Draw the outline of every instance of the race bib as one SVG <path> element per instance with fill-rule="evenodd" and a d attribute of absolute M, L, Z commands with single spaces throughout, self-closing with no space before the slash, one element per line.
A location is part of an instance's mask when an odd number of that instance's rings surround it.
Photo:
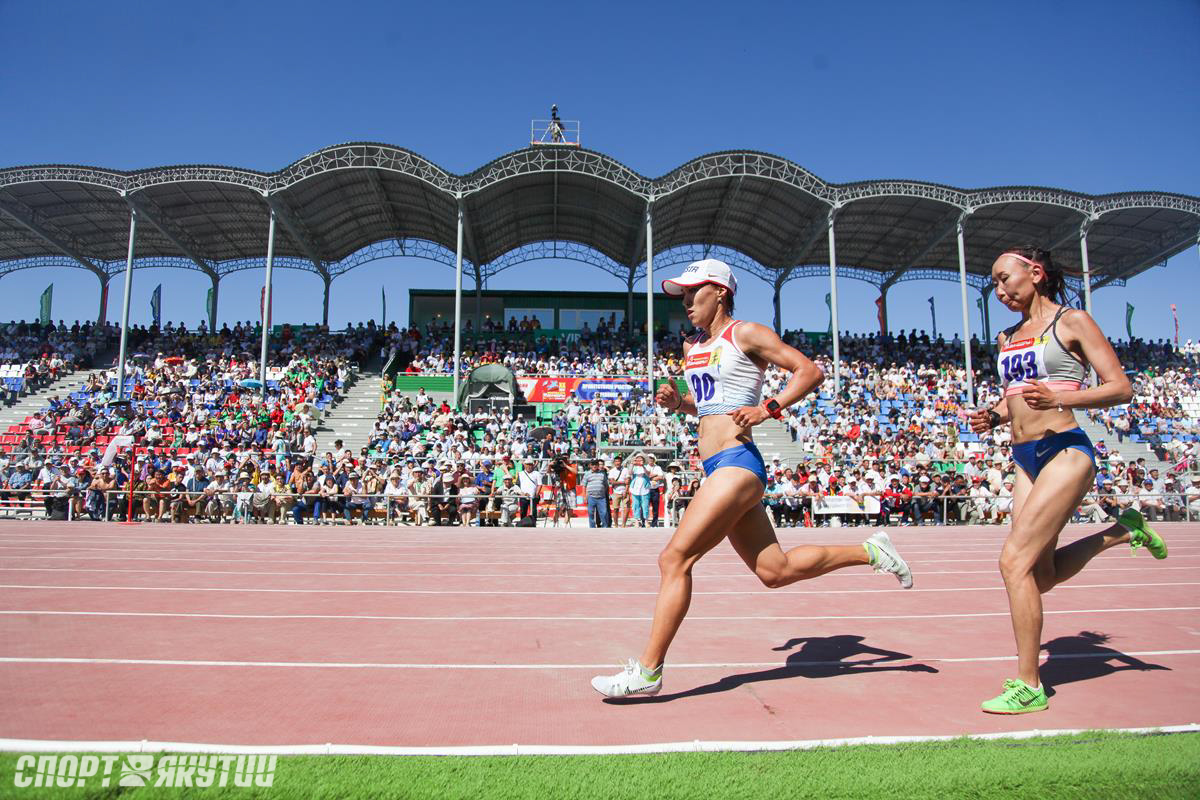
<path fill-rule="evenodd" d="M 1049 377 L 1045 362 L 1045 348 L 1047 341 L 1046 337 L 1019 339 L 1002 347 L 998 360 L 998 368 L 1002 382 L 1006 386 L 1026 383 L 1032 380 L 1044 381 Z"/>
<path fill-rule="evenodd" d="M 719 368 L 722 348 L 718 346 L 712 350 L 688 354 L 685 364 L 685 372 L 690 389 L 697 404 L 713 402 L 717 397 L 719 386 Z"/>

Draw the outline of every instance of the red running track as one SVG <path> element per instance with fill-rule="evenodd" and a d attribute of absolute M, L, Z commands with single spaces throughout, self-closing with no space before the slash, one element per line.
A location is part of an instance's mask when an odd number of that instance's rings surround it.
<path fill-rule="evenodd" d="M 658 586 L 655 559 L 667 530 L 352 528 L 273 526 L 144 526 L 12 521 L 0 525 L 0 738 L 17 740 L 162 741 L 233 745 L 341 744 L 422 747 L 521 745 L 633 745 L 700 740 L 770 742 L 871 736 L 950 735 L 1024 730 L 1187 725 L 1200 720 L 1200 525 L 1162 524 L 1172 555 L 1163 563 L 1116 547 L 1046 598 L 1044 681 L 1054 690 L 1050 712 L 1024 717 L 995 717 L 977 711 L 1015 669 L 1006 598 L 995 563 L 1006 530 L 992 527 L 896 529 L 893 538 L 914 569 L 916 589 L 902 592 L 893 577 L 854 568 L 772 592 L 760 586 L 726 543 L 697 566 L 693 606 L 668 660 L 664 693 L 656 698 L 603 702 L 588 681 L 640 651 Z M 861 529 L 781 530 L 783 544 L 860 542 Z M 1067 542 L 1094 529 L 1078 525 L 1062 535 Z"/>

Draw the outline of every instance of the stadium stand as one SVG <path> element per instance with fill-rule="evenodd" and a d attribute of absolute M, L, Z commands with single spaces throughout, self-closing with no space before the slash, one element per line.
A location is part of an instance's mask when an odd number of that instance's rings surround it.
<path fill-rule="evenodd" d="M 210 332 L 175 327 L 132 330 L 127 379 L 132 385 L 129 405 L 116 404 L 114 371 L 92 372 L 76 391 L 49 397 L 44 407 L 0 435 L 0 512 L 97 518 L 128 515 L 129 461 L 122 455 L 107 469 L 98 466 L 105 448 L 119 434 L 135 438 L 133 515 L 140 518 L 280 522 L 431 522 L 435 524 L 516 524 L 522 520 L 582 516 L 587 500 L 574 489 L 597 462 L 608 478 L 609 504 L 617 524 L 651 524 L 676 519 L 699 481 L 695 420 L 663 412 L 645 391 L 537 404 L 534 418 L 513 418 L 502 411 L 455 412 L 443 394 L 388 388 L 364 447 L 318 449 L 314 432 L 321 413 L 337 403 L 363 362 L 393 349 L 404 354 L 406 375 L 436 378 L 449 369 L 443 331 L 358 326 L 334 333 L 319 327 L 281 330 L 271 350 L 265 403 L 257 386 L 254 348 L 259 332 L 249 323 Z M 764 501 L 778 525 L 810 524 L 1003 522 L 1012 509 L 1008 431 L 982 438 L 970 432 L 961 416 L 966 400 L 965 372 L 957 360 L 962 345 L 913 331 L 890 336 L 844 336 L 841 341 L 842 392 L 833 397 L 831 384 L 755 432 L 762 442 L 773 425 L 792 447 L 766 451 L 770 481 Z M 1200 513 L 1200 480 L 1191 481 L 1200 453 L 1200 354 L 1190 345 L 1180 348 L 1137 341 L 1115 345 L 1135 379 L 1135 401 L 1120 410 L 1093 414 L 1092 422 L 1130 452 L 1098 443 L 1103 458 L 1095 492 L 1080 508 L 1080 517 L 1098 519 L 1132 505 L 1162 519 Z M 615 330 L 567 340 L 505 330 L 464 350 L 464 367 L 500 362 L 522 377 L 632 377 L 644 363 L 644 352 Z M 111 342 L 111 328 L 93 332 L 72 333 L 72 367 Z M 974 341 L 975 382 L 985 403 L 997 396 L 986 346 Z M 663 334 L 655 366 L 660 375 L 680 374 L 680 337 Z M 653 491 L 652 519 L 631 518 L 621 497 L 631 485 Z M 791 331 L 786 337 L 831 372 L 831 355 L 824 339 Z M 786 376 L 771 369 L 764 391 L 777 392 Z M 644 483 L 629 463 L 637 453 L 646 454 Z"/>

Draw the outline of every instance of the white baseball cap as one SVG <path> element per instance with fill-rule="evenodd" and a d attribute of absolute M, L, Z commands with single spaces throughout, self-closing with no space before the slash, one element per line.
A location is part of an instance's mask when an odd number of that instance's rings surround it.
<path fill-rule="evenodd" d="M 681 276 L 675 279 L 669 279 L 662 281 L 662 288 L 665 293 L 671 296 L 679 296 L 683 294 L 684 288 L 697 286 L 707 283 L 714 283 L 727 289 L 732 293 L 736 294 L 737 284 L 736 278 L 728 264 L 716 259 L 704 259 L 689 264 Z"/>

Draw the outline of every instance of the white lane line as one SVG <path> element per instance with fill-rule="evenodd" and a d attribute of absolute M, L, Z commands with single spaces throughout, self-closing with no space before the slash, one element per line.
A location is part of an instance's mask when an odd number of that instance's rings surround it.
<path fill-rule="evenodd" d="M 489 671 L 611 669 L 612 663 L 569 664 L 557 663 L 533 664 L 457 664 L 437 663 L 248 661 L 51 657 L 0 657 L 0 664 L 131 665 L 205 667 L 252 667 L 326 669 L 471 670 Z M 840 661 L 671 663 L 670 669 L 736 669 L 745 668 L 794 669 L 810 667 L 854 667 L 855 661 Z M 1058 654 L 1049 656 L 1047 660 L 1111 659 L 1122 655 L 1135 657 L 1158 656 L 1200 655 L 1200 650 L 1157 650 L 1153 651 Z M 889 659 L 888 665 L 908 662 L 973 663 L 1016 661 L 1015 655 L 980 657 L 920 658 L 916 657 Z"/>
<path fill-rule="evenodd" d="M 534 590 L 465 590 L 443 589 L 356 589 L 253 587 L 187 587 L 0 584 L 0 589 L 41 590 L 149 591 L 260 593 L 336 594 L 454 595 L 578 596 L 657 596 L 658 591 L 556 591 Z M 752 591 L 694 591 L 693 596 L 755 595 L 760 596 L 770 595 L 787 596 L 798 594 L 861 594 L 906 591 L 898 588 L 880 589 L 856 589 L 794 590 L 784 593 L 774 593 L 764 588 Z M 1102 589 L 1180 586 L 1198 586 L 1200 582 L 1165 582 L 1157 583 L 1067 584 L 1055 587 L 1056 591 L 1075 589 Z M 916 589 L 906 590 L 912 593 L 922 592 L 933 593 L 987 591 L 1003 591 L 1005 586 Z"/>
<path fill-rule="evenodd" d="M 479 757 L 545 755 L 624 755 L 711 752 L 751 752 L 804 750 L 862 745 L 890 745 L 930 743 L 964 739 L 979 740 L 1022 740 L 1042 737 L 1069 736 L 1094 733 L 1094 729 L 1052 729 L 968 734 L 879 736 L 810 740 L 717 741 L 705 740 L 608 745 L 503 744 L 446 746 L 391 746 L 348 744 L 297 744 L 251 745 L 154 741 L 91 741 L 20 739 L 0 739 L 0 751 L 24 753 L 97 752 L 109 753 L 158 752 L 198 754 L 203 753 L 246 755 L 315 755 L 438 756 Z M 1194 724 L 1105 729 L 1116 732 L 1147 735 L 1200 732 L 1200 725 Z"/>
<path fill-rule="evenodd" d="M 518 552 L 523 552 L 532 548 L 560 549 L 578 545 L 590 552 L 597 551 L 627 551 L 639 545 L 660 545 L 665 539 L 644 540 L 636 542 L 573 540 L 516 543 L 496 542 L 457 543 L 393 541 L 352 538 L 341 540 L 317 540 L 295 537 L 284 539 L 257 539 L 247 538 L 202 540 L 177 538 L 151 539 L 120 539 L 108 537 L 76 538 L 31 537 L 30 538 L 0 538 L 0 547 L 14 548 L 51 545 L 58 547 L 93 545 L 126 546 L 120 549 L 134 549 L 151 545 L 169 545 L 172 549 L 185 548 L 201 549 L 221 545 L 243 545 L 291 547 L 304 546 L 318 549 L 341 548 L 349 545 L 367 549 L 426 549 L 446 551 L 465 551 L 483 549 Z M 955 539 L 941 544 L 926 541 L 908 542 L 907 547 L 922 551 L 943 551 L 947 546 L 989 549 L 1002 546 L 1003 538 L 992 541 L 975 541 Z M 858 537 L 848 537 L 842 542 L 820 541 L 812 544 L 855 544 L 862 540 Z M 792 545 L 792 541 L 785 541 L 784 545 Z M 1195 545 L 1179 544 L 1184 547 Z"/>
<path fill-rule="evenodd" d="M 149 569 L 63 567 L 0 567 L 0 572 L 109 573 L 283 576 L 360 577 L 401 577 L 510 579 L 516 578 L 565 579 L 620 579 L 657 580 L 660 573 L 610 574 L 511 573 L 507 572 L 483 573 L 422 572 L 391 571 L 387 572 L 270 571 L 236 570 Z M 1191 566 L 1168 566 L 1153 562 L 1133 567 L 1105 567 L 1089 566 L 1086 572 L 1130 572 L 1146 570 L 1196 570 Z M 1000 571 L 994 568 L 986 570 L 920 570 L 916 574 L 921 577 L 932 575 L 997 575 Z M 731 573 L 708 573 L 701 571 L 695 576 L 707 579 L 747 579 L 754 574 L 747 569 Z M 824 577 L 874 578 L 874 573 L 858 571 L 840 571 Z"/>
<path fill-rule="evenodd" d="M 517 547 L 493 549 L 469 547 L 447 552 L 425 547 L 403 548 L 391 546 L 373 551 L 361 547 L 358 542 L 349 542 L 343 547 L 332 546 L 329 550 L 311 548 L 304 542 L 289 542 L 286 550 L 263 546 L 250 548 L 214 547 L 177 543 L 172 547 L 146 547 L 138 545 L 127 547 L 104 547 L 65 545 L 48 545 L 43 541 L 33 545 L 0 545 L 0 551 L 25 551 L 4 556 L 7 558 L 44 558 L 36 552 L 65 553 L 173 553 L 175 560 L 191 560 L 185 553 L 256 555 L 270 557 L 285 555 L 311 555 L 318 558 L 327 555 L 356 555 L 366 558 L 378 555 L 439 559 L 428 564 L 459 564 L 462 559 L 450 558 L 459 552 L 465 557 L 483 558 L 498 555 L 499 559 L 487 558 L 487 564 L 525 564 L 534 559 L 550 564 L 574 564 L 583 559 L 591 560 L 602 565 L 623 562 L 604 559 L 628 559 L 634 554 L 643 553 L 650 557 L 659 551 L 662 543 L 652 542 L 641 548 L 617 548 L 610 552 L 598 552 L 595 548 L 577 551 L 561 548 L 549 548 L 544 551 L 528 547 Z M 975 555 L 993 561 L 1000 557 L 1001 542 L 993 546 L 971 548 L 949 547 L 919 548 L 896 541 L 905 559 L 918 561 L 929 555 Z M 1193 557 L 1200 552 L 1200 546 L 1177 545 L 1171 542 L 1171 557 Z M 708 556 L 707 561 L 735 561 L 733 555 L 720 553 Z M 522 560 L 502 560 L 520 554 Z M 129 558 L 124 555 L 114 555 L 113 560 Z M 856 545 L 860 542 L 848 542 L 841 545 Z M 784 542 L 785 547 L 791 547 L 793 542 Z"/>
<path fill-rule="evenodd" d="M 238 614 L 195 612 L 125 612 L 103 611 L 37 610 L 0 610 L 0 616 L 50 616 L 180 618 L 265 620 L 355 620 L 378 621 L 541 621 L 577 623 L 583 621 L 649 621 L 653 616 L 439 616 L 391 615 L 269 614 Z M 959 613 L 875 615 L 737 615 L 715 616 L 689 615 L 690 620 L 717 621 L 812 621 L 835 620 L 892 620 L 1009 617 L 1010 611 Z M 1200 606 L 1181 607 L 1109 608 L 1074 610 L 1044 610 L 1043 615 L 1088 615 L 1097 614 L 1200 611 Z"/>
<path fill-rule="evenodd" d="M 467 565 L 460 559 L 437 561 L 407 559 L 397 560 L 370 559 L 362 560 L 300 559 L 260 558 L 256 559 L 238 559 L 239 564 L 314 564 L 331 565 L 344 564 L 351 565 L 364 564 L 375 565 L 390 564 L 413 565 Z M 66 555 L 13 555 L 6 559 L 128 562 L 132 561 L 214 563 L 227 564 L 229 558 L 215 558 L 124 556 L 119 557 Z M 580 561 L 588 561 L 586 557 L 563 561 L 550 561 L 532 557 L 517 561 L 489 560 L 477 563 L 482 566 L 503 564 L 529 566 L 532 560 L 540 564 L 569 564 L 577 567 L 584 566 Z M 912 564 L 977 563 L 997 564 L 997 557 L 977 559 L 907 559 Z M 700 566 L 723 564 L 743 564 L 739 559 L 718 556 L 708 556 L 700 562 Z M 644 567 L 654 559 L 648 558 L 633 562 L 608 562 L 596 565 L 603 567 Z M 1200 554 L 1194 556 L 1178 555 L 1172 550 L 1171 563 L 1190 558 L 1200 558 Z M 1158 563 L 1150 558 L 1145 558 L 1143 563 L 1150 565 Z M 1119 555 L 1114 554 L 1102 557 L 1109 559 L 1121 559 Z M 555 577 L 557 573 L 539 573 L 547 577 Z M 994 568 L 985 572 L 997 572 Z M 1181 567 L 1191 569 L 1196 567 Z"/>
<path fill-rule="evenodd" d="M 645 566 L 654 562 L 655 553 L 646 553 L 644 558 L 634 561 L 605 561 L 600 558 L 618 558 L 618 556 L 597 556 L 593 554 L 582 554 L 573 558 L 550 559 L 531 552 L 525 558 L 514 560 L 483 558 L 485 554 L 474 552 L 469 555 L 480 557 L 478 561 L 469 561 L 459 558 L 434 559 L 412 558 L 389 560 L 375 558 L 366 560 L 294 559 L 275 558 L 261 550 L 233 551 L 202 551 L 209 555 L 214 552 L 264 555 L 268 558 L 251 559 L 237 558 L 238 563 L 306 563 L 339 564 L 354 563 L 464 566 L 469 565 L 518 565 L 527 566 L 531 563 L 546 565 L 579 565 L 585 561 L 599 567 Z M 96 560 L 106 561 L 153 560 L 176 563 L 189 561 L 227 563 L 231 558 L 198 558 L 181 555 L 171 557 L 117 556 L 43 555 L 17 554 L 4 556 L 4 560 L 23 559 Z M 912 565 L 946 563 L 997 563 L 997 557 L 966 559 L 928 559 L 912 556 L 902 549 L 907 559 Z M 742 561 L 735 556 L 716 555 L 705 558 L 701 563 L 708 565 L 742 565 Z M 1176 561 L 1200 556 L 1175 553 L 1173 549 L 1171 557 Z M 76 548 L 89 551 L 120 552 L 101 548 Z M 286 555 L 321 555 L 297 551 Z M 356 553 L 339 553 L 343 555 L 367 555 Z"/>
<path fill-rule="evenodd" d="M 264 545 L 249 549 L 207 546 L 202 544 L 180 543 L 172 547 L 148 547 L 140 545 L 116 547 L 81 546 L 72 544 L 48 545 L 42 540 L 36 544 L 20 545 L 0 545 L 0 550 L 111 552 L 156 552 L 177 553 L 186 552 L 256 554 L 273 553 L 279 555 L 298 553 L 321 555 L 331 552 L 338 554 L 359 550 L 364 551 L 352 554 L 367 556 L 373 553 L 356 542 L 347 542 L 345 546 L 330 545 L 331 551 L 314 548 L 304 542 L 289 542 L 286 550 L 273 550 Z M 398 555 L 409 554 L 447 557 L 457 552 L 470 555 L 500 555 L 521 554 L 535 557 L 545 554 L 564 555 L 564 548 L 557 547 L 538 550 L 531 547 L 490 549 L 477 547 L 466 547 L 448 551 L 444 549 L 424 547 L 403 548 L 390 546 L 378 550 Z M 1002 543 L 970 549 L 937 547 L 933 548 L 914 548 L 899 541 L 900 548 L 906 553 L 927 554 L 974 554 L 997 553 Z M 635 548 L 611 548 L 611 552 L 599 552 L 594 547 L 572 553 L 569 549 L 565 554 L 581 558 L 623 558 L 640 551 Z M 1200 548 L 1171 544 L 1172 550 L 1200 550 Z M 648 543 L 654 549 L 645 552 L 657 552 L 662 543 Z M 853 545 L 860 542 L 843 543 Z M 790 547 L 794 543 L 783 543 Z"/>

